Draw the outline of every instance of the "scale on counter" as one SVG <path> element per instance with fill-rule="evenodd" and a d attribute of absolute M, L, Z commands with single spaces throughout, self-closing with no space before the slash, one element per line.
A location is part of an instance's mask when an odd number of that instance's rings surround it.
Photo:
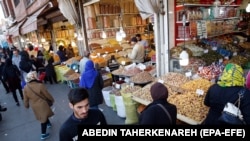
<path fill-rule="evenodd" d="M 179 59 L 173 58 L 171 58 L 170 61 L 170 72 L 182 72 L 183 70 L 180 65 L 179 63 Z"/>

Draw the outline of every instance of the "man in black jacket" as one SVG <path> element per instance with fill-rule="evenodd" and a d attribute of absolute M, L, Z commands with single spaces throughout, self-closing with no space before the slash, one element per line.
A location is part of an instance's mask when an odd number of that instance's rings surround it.
<path fill-rule="evenodd" d="M 66 120 L 62 126 L 61 126 L 59 135 L 60 141 L 77 141 L 78 139 L 78 125 L 82 126 L 87 125 L 107 125 L 107 123 L 104 114 L 98 109 L 89 109 L 89 95 L 86 89 L 84 88 L 74 88 L 76 89 L 71 89 L 68 95 L 69 103 L 70 108 L 73 110 L 73 114 Z"/>

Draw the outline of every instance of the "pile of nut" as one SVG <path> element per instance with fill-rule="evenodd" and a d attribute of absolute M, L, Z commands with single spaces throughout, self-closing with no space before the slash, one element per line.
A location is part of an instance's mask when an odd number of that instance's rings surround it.
<path fill-rule="evenodd" d="M 153 78 L 150 73 L 145 71 L 144 71 L 142 72 L 141 72 L 134 76 L 130 78 L 130 81 L 137 84 L 144 84 L 150 82 L 154 80 L 154 76 Z"/>

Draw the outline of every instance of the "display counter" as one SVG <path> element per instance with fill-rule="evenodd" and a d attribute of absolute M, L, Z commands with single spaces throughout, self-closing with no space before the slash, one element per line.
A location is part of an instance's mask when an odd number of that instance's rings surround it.
<path fill-rule="evenodd" d="M 57 65 L 53 68 L 55 68 L 55 70 L 57 78 L 57 82 L 62 82 L 66 81 L 66 79 L 63 75 L 69 70 L 71 69 L 65 65 Z"/>
<path fill-rule="evenodd" d="M 190 118 L 180 114 L 177 114 L 177 119 L 190 125 L 197 125 L 201 123 L 198 121 L 196 121 Z M 132 96 L 132 99 L 137 102 L 144 105 L 147 105 L 151 102 L 146 100 L 145 100 L 135 96 Z"/>

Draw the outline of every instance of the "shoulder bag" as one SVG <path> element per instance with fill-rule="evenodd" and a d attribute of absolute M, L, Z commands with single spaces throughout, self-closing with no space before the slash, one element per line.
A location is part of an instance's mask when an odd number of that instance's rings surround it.
<path fill-rule="evenodd" d="M 242 125 L 246 124 L 243 118 L 243 116 L 240 109 L 240 105 L 241 99 L 243 96 L 245 92 L 245 89 L 241 89 L 243 90 L 240 90 L 238 94 L 239 96 L 235 103 L 227 102 L 218 120 L 224 124 L 235 125 Z"/>
<path fill-rule="evenodd" d="M 27 85 L 31 91 L 39 97 L 47 102 L 50 107 L 53 105 L 53 102 L 50 100 L 41 96 L 37 93 L 29 86 Z"/>
<path fill-rule="evenodd" d="M 161 107 L 164 111 L 168 117 L 170 121 L 170 124 L 173 124 L 172 119 L 170 114 L 167 110 L 162 104 L 158 103 L 157 105 Z"/>

